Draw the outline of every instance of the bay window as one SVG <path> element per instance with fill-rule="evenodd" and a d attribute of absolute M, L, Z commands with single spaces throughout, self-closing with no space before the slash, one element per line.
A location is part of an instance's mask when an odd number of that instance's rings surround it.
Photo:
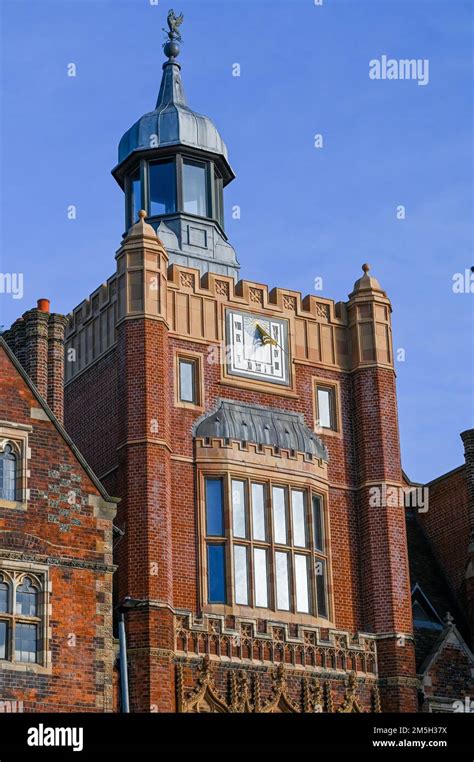
<path fill-rule="evenodd" d="M 304 614 L 327 619 L 329 615 L 327 576 L 328 570 L 323 497 L 306 488 L 227 475 L 204 478 L 205 534 L 207 569 L 206 602 L 266 609 L 279 612 Z"/>

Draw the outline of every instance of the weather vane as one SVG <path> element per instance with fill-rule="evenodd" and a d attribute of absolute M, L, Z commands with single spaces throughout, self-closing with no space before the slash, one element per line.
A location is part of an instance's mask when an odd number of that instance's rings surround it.
<path fill-rule="evenodd" d="M 174 10 L 170 9 L 168 13 L 167 20 L 169 31 L 163 28 L 163 31 L 167 34 L 169 41 L 176 41 L 181 42 L 182 40 L 181 36 L 179 32 L 179 28 L 183 22 L 184 17 L 182 12 L 178 17 Z"/>
<path fill-rule="evenodd" d="M 165 43 L 163 45 L 164 52 L 171 62 L 178 56 L 180 51 L 179 44 L 182 40 L 179 30 L 184 18 L 183 13 L 181 13 L 178 17 L 172 8 L 168 13 L 167 20 L 169 31 L 163 28 L 163 30 L 166 34 L 167 38 Z"/>

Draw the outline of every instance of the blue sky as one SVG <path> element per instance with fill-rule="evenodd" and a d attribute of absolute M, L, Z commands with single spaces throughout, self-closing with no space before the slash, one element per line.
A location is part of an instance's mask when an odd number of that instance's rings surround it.
<path fill-rule="evenodd" d="M 366 260 L 393 302 L 394 347 L 405 349 L 405 361 L 397 363 L 401 439 L 404 468 L 414 480 L 428 480 L 463 463 L 461 431 L 473 425 L 472 293 L 453 293 L 452 277 L 474 264 L 472 211 L 473 201 L 472 3 L 456 0 L 326 0 L 318 7 L 313 0 L 229 0 L 216 2 L 182 1 L 175 8 L 185 14 L 181 60 L 184 85 L 190 107 L 212 117 L 225 139 L 237 178 L 226 191 L 226 229 L 240 259 L 242 277 L 311 293 L 316 276 L 324 278 L 324 296 L 344 301 Z M 0 230 L 1 272 L 24 272 L 24 298 L 16 301 L 10 294 L 0 295 L 1 321 L 6 327 L 40 297 L 50 297 L 54 311 L 68 312 L 111 273 L 124 226 L 122 192 L 111 176 L 120 136 L 141 114 L 154 108 L 161 76 L 163 32 L 170 0 L 152 6 L 149 0 L 0 0 L 2 101 Z M 429 59 L 429 85 L 421 86 L 415 81 L 374 81 L 369 78 L 369 61 L 385 54 L 394 58 Z M 229 210 L 234 203 L 241 206 L 241 220 L 232 220 Z M 69 204 L 77 206 L 77 220 L 66 219 Z M 397 205 L 406 206 L 406 220 L 396 219 Z M 324 148 L 314 148 L 314 134 L 323 134 Z M 76 63 L 77 77 L 67 77 L 67 64 Z M 232 64 L 240 63 L 241 77 L 232 77 Z"/>

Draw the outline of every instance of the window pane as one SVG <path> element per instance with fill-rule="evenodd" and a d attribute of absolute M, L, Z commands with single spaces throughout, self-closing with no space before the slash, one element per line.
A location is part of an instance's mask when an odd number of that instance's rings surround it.
<path fill-rule="evenodd" d="M 223 213 L 223 180 L 219 177 L 215 177 L 215 191 L 216 207 L 215 214 L 216 218 L 222 227 L 224 226 Z"/>
<path fill-rule="evenodd" d="M 37 606 L 37 592 L 35 588 L 31 586 L 31 581 L 26 577 L 21 586 L 17 588 L 16 597 L 16 613 L 28 616 L 36 616 Z"/>
<path fill-rule="evenodd" d="M 233 533 L 235 537 L 245 538 L 247 536 L 246 529 L 246 517 L 245 494 L 245 485 L 243 481 L 238 481 L 234 480 L 232 483 L 232 497 L 233 519 Z"/>
<path fill-rule="evenodd" d="M 8 585 L 2 582 L 0 585 L 0 612 L 8 612 Z"/>
<path fill-rule="evenodd" d="M 266 540 L 265 517 L 264 492 L 264 485 L 260 484 L 252 484 L 252 510 L 253 532 L 253 540 Z"/>
<path fill-rule="evenodd" d="M 209 216 L 208 212 L 207 173 L 206 166 L 185 161 L 183 163 L 183 191 L 184 211 L 201 216 Z"/>
<path fill-rule="evenodd" d="M 286 512 L 285 489 L 281 487 L 273 487 L 273 511 L 274 533 L 274 539 L 276 543 L 287 544 L 287 527 Z"/>
<path fill-rule="evenodd" d="M 226 603 L 225 565 L 225 545 L 216 545 L 208 544 L 208 601 L 211 603 Z"/>
<path fill-rule="evenodd" d="M 296 593 L 296 608 L 298 612 L 309 613 L 308 575 L 307 558 L 306 556 L 295 554 L 295 571 Z"/>
<path fill-rule="evenodd" d="M 235 597 L 235 602 L 238 604 L 248 605 L 248 579 L 247 550 L 245 546 L 234 545 L 234 575 Z"/>
<path fill-rule="evenodd" d="M 324 428 L 332 428 L 331 413 L 331 392 L 326 389 L 318 388 L 317 392 L 318 396 L 319 425 Z"/>
<path fill-rule="evenodd" d="M 7 659 L 7 622 L 0 622 L 0 659 Z"/>
<path fill-rule="evenodd" d="M 180 399 L 181 401 L 190 402 L 195 402 L 195 364 L 193 361 L 179 360 L 179 369 Z"/>
<path fill-rule="evenodd" d="M 304 493 L 301 491 L 292 491 L 291 495 L 292 499 L 293 536 L 294 545 L 300 547 L 306 547 L 306 533 L 305 510 L 305 506 Z"/>
<path fill-rule="evenodd" d="M 210 478 L 205 480 L 206 510 L 207 534 L 213 536 L 224 536 L 223 506 L 223 484 L 222 479 L 212 479 Z"/>
<path fill-rule="evenodd" d="M 175 166 L 174 161 L 166 161 L 168 162 L 151 163 L 149 166 L 149 177 L 150 207 L 149 214 L 152 216 L 172 213 L 176 211 L 176 189 Z"/>
<path fill-rule="evenodd" d="M 15 661 L 34 663 L 37 659 L 37 629 L 36 625 L 17 623 L 15 630 Z"/>
<path fill-rule="evenodd" d="M 141 192 L 140 173 L 139 169 L 132 174 L 131 178 L 132 206 L 131 204 L 132 212 L 132 224 L 139 220 L 138 213 L 141 208 Z"/>
<path fill-rule="evenodd" d="M 276 576 L 277 598 L 277 609 L 289 610 L 289 588 L 288 565 L 288 553 L 275 552 L 276 564 Z"/>
<path fill-rule="evenodd" d="M 327 619 L 327 606 L 326 583 L 326 572 L 325 561 L 321 559 L 316 559 L 315 565 L 316 579 L 317 604 L 318 608 L 318 615 Z"/>
<path fill-rule="evenodd" d="M 255 598 L 255 606 L 268 608 L 268 595 L 267 572 L 267 553 L 266 549 L 256 548 L 254 550 L 254 576 Z"/>
<path fill-rule="evenodd" d="M 313 499 L 314 534 L 314 543 L 316 550 L 324 551 L 323 517 L 322 510 L 322 499 L 318 496 L 314 496 Z"/>
<path fill-rule="evenodd" d="M 15 501 L 16 497 L 16 457 L 10 444 L 6 444 L 4 451 L 0 453 L 0 497 L 6 500 Z"/>

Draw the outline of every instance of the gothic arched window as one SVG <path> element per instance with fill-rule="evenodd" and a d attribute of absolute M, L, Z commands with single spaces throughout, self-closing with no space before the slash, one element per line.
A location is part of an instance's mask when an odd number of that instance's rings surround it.
<path fill-rule="evenodd" d="M 9 594 L 9 587 L 7 583 L 1 577 L 2 581 L 0 583 L 0 612 L 8 612 Z"/>
<path fill-rule="evenodd" d="M 16 613 L 26 616 L 36 616 L 37 608 L 37 601 L 38 593 L 36 588 L 32 586 L 32 583 L 29 577 L 25 577 L 22 584 L 17 588 L 16 597 Z"/>
<path fill-rule="evenodd" d="M 0 498 L 6 500 L 15 501 L 17 492 L 17 458 L 10 444 L 6 444 L 2 452 L 0 452 Z"/>
<path fill-rule="evenodd" d="M 25 575 L 21 572 L 13 571 L 0 575 L 0 659 L 18 663 L 41 664 L 44 657 L 44 637 L 43 633 L 45 628 L 44 613 L 44 603 L 45 587 L 43 578 L 32 575 Z"/>

